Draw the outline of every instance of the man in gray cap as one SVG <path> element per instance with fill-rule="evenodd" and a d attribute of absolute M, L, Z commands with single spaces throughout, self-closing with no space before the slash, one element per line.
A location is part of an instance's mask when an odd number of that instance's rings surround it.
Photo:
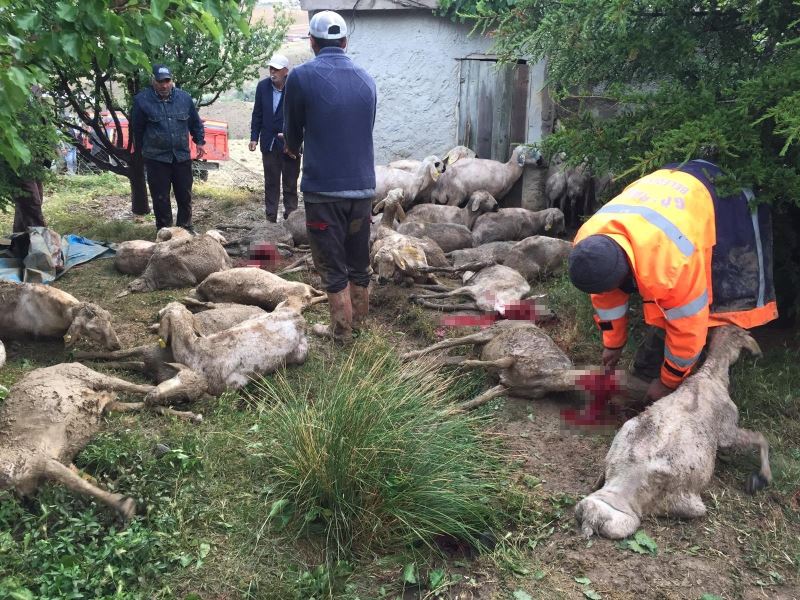
<path fill-rule="evenodd" d="M 189 144 L 190 134 L 197 147 L 197 159 L 204 155 L 204 128 L 192 98 L 184 91 L 175 87 L 171 70 L 166 65 L 155 64 L 152 71 L 151 86 L 135 96 L 131 116 L 131 127 L 134 143 L 134 152 L 140 152 L 144 158 L 157 229 L 174 225 L 170 200 L 170 190 L 174 191 L 177 207 L 177 226 L 182 227 L 193 233 L 192 218 L 192 162 Z"/>
<path fill-rule="evenodd" d="M 353 328 L 358 329 L 367 315 L 369 300 L 369 237 L 372 202 L 375 192 L 373 132 L 376 108 L 376 88 L 372 77 L 352 62 L 345 52 L 347 44 L 347 27 L 343 17 L 332 11 L 323 11 L 312 16 L 309 24 L 310 42 L 316 58 L 293 69 L 287 80 L 284 114 L 284 129 L 287 147 L 292 154 L 297 154 L 302 144 L 304 148 L 303 170 L 301 183 L 306 213 L 306 223 L 314 263 L 322 278 L 329 300 L 331 327 L 315 327 L 315 333 L 332 336 L 337 342 L 346 343 L 352 339 Z"/>
<path fill-rule="evenodd" d="M 284 220 L 298 207 L 297 187 L 300 165 L 299 153 L 289 153 L 284 142 L 283 126 L 284 89 L 289 70 L 289 59 L 282 54 L 275 54 L 268 63 L 270 76 L 259 82 L 256 90 L 255 101 L 251 119 L 251 133 L 249 150 L 254 152 L 260 138 L 260 146 L 264 171 L 264 191 L 266 219 L 276 223 L 282 181 L 283 192 Z"/>

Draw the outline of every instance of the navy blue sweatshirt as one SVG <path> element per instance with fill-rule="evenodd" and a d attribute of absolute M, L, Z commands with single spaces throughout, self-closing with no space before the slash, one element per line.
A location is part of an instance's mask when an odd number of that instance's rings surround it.
<path fill-rule="evenodd" d="M 339 48 L 323 48 L 316 58 L 293 69 L 287 79 L 284 97 L 284 133 L 288 148 L 296 154 L 304 143 L 303 169 L 301 191 L 319 193 L 375 189 L 374 147 L 372 135 L 376 109 L 376 88 L 373 78 L 356 64 Z"/>

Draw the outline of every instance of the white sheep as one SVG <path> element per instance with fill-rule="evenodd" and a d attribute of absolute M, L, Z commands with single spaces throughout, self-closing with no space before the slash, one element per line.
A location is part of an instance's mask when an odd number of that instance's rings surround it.
<path fill-rule="evenodd" d="M 224 240 L 218 232 L 210 232 L 198 236 L 184 237 L 156 244 L 154 251 L 142 275 L 130 283 L 127 289 L 131 292 L 138 292 L 185 287 L 197 284 L 213 273 L 229 269 L 232 263 L 220 240 Z"/>
<path fill-rule="evenodd" d="M 437 156 L 428 156 L 421 163 L 414 173 L 382 166 L 375 166 L 376 181 L 375 198 L 382 199 L 386 197 L 390 190 L 398 188 L 403 189 L 403 208 L 408 208 L 413 205 L 418 196 L 428 190 L 439 178 L 445 170 L 444 164 Z"/>
<path fill-rule="evenodd" d="M 35 337 L 50 338 L 63 337 L 67 349 L 73 346 L 80 340 L 86 338 L 109 350 L 119 349 L 121 345 L 112 325 L 110 314 L 99 306 L 89 302 L 82 302 L 70 294 L 54 287 L 40 284 L 0 281 L 0 305 L 3 309 L 0 313 L 0 339 L 14 339 Z"/>
<path fill-rule="evenodd" d="M 625 423 L 617 433 L 605 458 L 605 471 L 602 487 L 576 505 L 576 516 L 584 536 L 596 534 L 613 539 L 624 538 L 635 533 L 644 515 L 667 515 L 684 518 L 705 516 L 706 509 L 700 495 L 707 487 L 713 475 L 717 448 L 758 448 L 760 455 L 760 470 L 749 477 L 747 487 L 750 493 L 762 488 L 771 481 L 767 442 L 762 434 L 738 427 L 738 410 L 729 393 L 729 368 L 744 347 L 757 356 L 761 350 L 747 332 L 735 326 L 723 326 L 713 331 L 705 363 L 673 392 L 654 403 L 643 413 Z"/>
<path fill-rule="evenodd" d="M 538 211 L 532 211 L 522 208 L 503 208 L 496 212 L 483 214 L 476 221 L 472 230 L 472 234 L 475 246 L 495 241 L 514 241 L 537 235 L 544 235 L 556 236 L 564 231 L 564 215 L 559 209 L 551 208 Z"/>
<path fill-rule="evenodd" d="M 475 152 L 467 147 L 463 146 L 456 146 L 446 153 L 443 159 L 443 163 L 448 167 L 454 164 L 459 160 L 463 158 L 476 158 Z M 393 161 L 388 164 L 388 167 L 412 172 L 416 171 L 422 161 L 410 159 L 400 159 L 402 160 Z"/>
<path fill-rule="evenodd" d="M 0 407 L 0 490 L 13 489 L 20 495 L 27 496 L 37 490 L 43 481 L 49 480 L 58 482 L 75 492 L 88 495 L 116 510 L 123 519 L 129 519 L 135 513 L 135 502 L 119 493 L 109 493 L 81 478 L 74 467 L 69 468 L 74 457 L 102 427 L 104 411 L 116 408 L 113 392 L 147 394 L 153 387 L 138 385 L 99 373 L 77 363 L 65 363 L 31 371 L 15 384 Z"/>
<path fill-rule="evenodd" d="M 266 310 L 273 310 L 282 302 L 289 300 L 305 308 L 309 306 L 326 300 L 326 294 L 305 283 L 287 281 L 279 276 L 255 267 L 239 267 L 213 273 L 194 289 L 190 291 L 190 298 L 214 303 L 225 302 L 258 306 Z"/>
<path fill-rule="evenodd" d="M 462 208 L 455 206 L 432 204 L 422 204 L 412 207 L 407 214 L 406 222 L 443 223 L 453 223 L 462 225 L 471 230 L 479 216 L 486 213 L 498 211 L 498 204 L 494 197 L 483 189 L 471 194 L 466 206 Z"/>
<path fill-rule="evenodd" d="M 299 311 L 305 305 L 301 299 L 293 298 L 282 303 L 272 312 L 249 320 L 223 331 L 206 336 L 200 336 L 193 329 L 193 314 L 182 304 L 174 302 L 162 309 L 159 330 L 160 338 L 169 345 L 176 361 L 204 377 L 209 394 L 218 395 L 228 389 L 237 389 L 246 385 L 253 376 L 270 373 L 285 365 L 304 363 L 309 348 L 306 336 L 306 323 Z"/>
<path fill-rule="evenodd" d="M 431 199 L 436 204 L 446 204 L 452 206 L 463 206 L 472 193 L 482 189 L 492 195 L 495 199 L 500 200 L 507 194 L 522 174 L 528 152 L 536 161 L 541 160 L 541 155 L 536 150 L 530 151 L 524 146 L 517 146 L 506 163 L 492 160 L 474 158 L 460 160 L 446 171 L 439 180 L 435 188 L 431 193 Z"/>
<path fill-rule="evenodd" d="M 420 239 L 426 237 L 434 241 L 445 253 L 474 246 L 471 231 L 463 225 L 456 223 L 429 223 L 417 221 L 415 222 L 403 222 L 397 228 L 398 233 Z"/>
<path fill-rule="evenodd" d="M 516 243 L 500 259 L 500 263 L 517 271 L 530 282 L 547 275 L 556 274 L 565 270 L 567 259 L 573 247 L 571 242 L 557 238 L 545 236 L 531 236 Z"/>
<path fill-rule="evenodd" d="M 463 277 L 464 285 L 456 289 L 434 293 L 410 296 L 409 299 L 430 308 L 435 308 L 441 310 L 478 310 L 503 314 L 509 306 L 519 304 L 522 299 L 528 295 L 531 289 L 525 278 L 513 269 L 500 265 L 492 265 L 481 269 L 476 273 L 466 272 Z M 468 296 L 474 301 L 467 304 L 440 304 L 429 301 L 433 299 L 450 298 L 457 296 Z"/>

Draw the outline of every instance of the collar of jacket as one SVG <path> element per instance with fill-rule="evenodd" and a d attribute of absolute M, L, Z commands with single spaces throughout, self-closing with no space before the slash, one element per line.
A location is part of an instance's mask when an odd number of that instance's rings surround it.
<path fill-rule="evenodd" d="M 155 99 L 159 101 L 168 102 L 172 102 L 176 88 L 173 86 L 168 97 L 166 99 L 162 99 L 153 87 L 151 85 L 150 90 Z"/>

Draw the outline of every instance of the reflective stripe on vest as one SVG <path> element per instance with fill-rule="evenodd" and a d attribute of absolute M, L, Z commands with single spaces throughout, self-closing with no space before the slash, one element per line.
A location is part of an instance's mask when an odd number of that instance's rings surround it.
<path fill-rule="evenodd" d="M 757 208 L 753 208 L 751 213 L 757 253 L 759 274 L 759 284 L 756 308 L 764 306 L 765 300 L 765 287 L 764 258 L 763 249 Z M 749 204 L 755 199 L 754 194 L 750 188 L 743 188 L 743 192 Z"/>
<path fill-rule="evenodd" d="M 596 313 L 601 321 L 612 321 L 624 317 L 628 310 L 628 303 L 626 302 L 625 304 L 618 306 L 606 309 L 595 308 Z"/>
<path fill-rule="evenodd" d="M 676 246 L 683 255 L 688 257 L 694 253 L 695 247 L 693 243 L 670 221 L 664 216 L 653 209 L 642 206 L 622 204 L 607 204 L 599 210 L 596 214 L 635 214 L 641 216 L 650 223 L 662 231 Z"/>
<path fill-rule="evenodd" d="M 708 303 L 708 292 L 706 289 L 700 296 L 689 302 L 681 306 L 666 310 L 665 310 L 664 314 L 667 320 L 670 321 L 695 315 L 703 309 Z"/>
<path fill-rule="evenodd" d="M 682 358 L 675 356 L 665 345 L 664 352 L 664 356 L 672 362 L 678 366 L 682 368 L 686 368 L 690 366 L 695 363 L 698 359 L 702 351 L 696 355 L 690 358 Z"/>

